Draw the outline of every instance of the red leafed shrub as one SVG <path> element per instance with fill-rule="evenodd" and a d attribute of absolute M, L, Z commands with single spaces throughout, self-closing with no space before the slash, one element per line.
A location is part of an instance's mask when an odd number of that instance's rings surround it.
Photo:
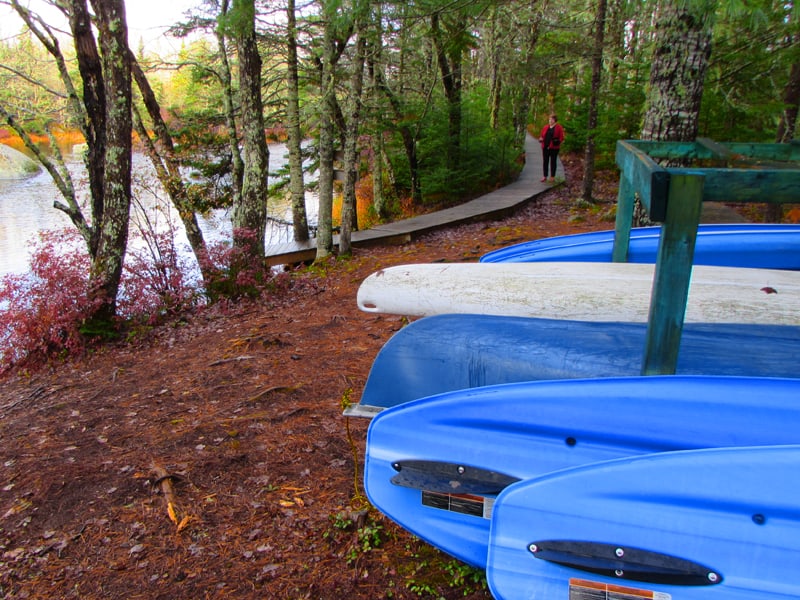
<path fill-rule="evenodd" d="M 166 315 L 178 313 L 193 304 L 198 297 L 197 289 L 187 280 L 187 275 L 192 270 L 187 254 L 181 254 L 175 244 L 175 231 L 170 230 L 160 233 L 149 232 L 145 235 L 140 235 L 127 251 L 117 308 L 117 314 L 124 319 L 153 324 Z"/>
<path fill-rule="evenodd" d="M 22 361 L 43 361 L 50 356 L 82 350 L 86 341 L 79 328 L 90 312 L 91 306 L 88 299 L 88 279 L 89 259 L 75 232 L 65 231 L 43 232 L 31 255 L 29 272 L 23 275 L 7 275 L 0 282 L 0 371 Z"/>
<path fill-rule="evenodd" d="M 34 367 L 52 357 L 83 351 L 92 339 L 81 331 L 88 316 L 94 312 L 88 293 L 90 261 L 82 240 L 74 229 L 42 232 L 32 249 L 28 272 L 23 275 L 7 275 L 0 282 L 0 372 L 24 362 Z M 121 323 L 153 324 L 166 315 L 177 313 L 186 308 L 200 296 L 186 276 L 192 270 L 187 257 L 180 255 L 174 243 L 174 231 L 162 233 L 144 233 L 136 236 L 126 257 L 117 303 L 117 314 Z"/>
<path fill-rule="evenodd" d="M 83 351 L 93 338 L 82 333 L 82 326 L 94 311 L 89 299 L 88 288 L 90 261 L 82 240 L 74 229 L 42 233 L 31 254 L 29 273 L 22 275 L 7 275 L 0 282 L 0 372 L 25 362 L 33 367 L 52 357 Z M 174 228 L 162 232 L 141 228 L 132 238 L 125 262 L 117 302 L 117 313 L 121 326 L 135 324 L 153 325 L 167 316 L 177 314 L 204 298 L 213 302 L 259 297 L 267 288 L 276 291 L 287 282 L 271 273 L 258 258 L 244 248 L 223 244 L 211 244 L 202 260 L 207 279 L 203 290 L 203 282 L 190 280 L 194 269 L 188 252 L 181 253 L 176 246 Z M 247 232 L 237 232 L 240 239 L 248 239 Z"/>
<path fill-rule="evenodd" d="M 254 298 L 260 296 L 269 278 L 269 272 L 264 266 L 262 261 L 244 248 L 225 243 L 208 244 L 205 256 L 199 258 L 203 270 L 206 274 L 205 294 L 212 303 L 221 300 L 235 300 L 243 297 Z M 262 242 L 257 240 L 254 232 L 242 229 L 234 232 L 235 237 L 243 240 L 251 246 Z"/>

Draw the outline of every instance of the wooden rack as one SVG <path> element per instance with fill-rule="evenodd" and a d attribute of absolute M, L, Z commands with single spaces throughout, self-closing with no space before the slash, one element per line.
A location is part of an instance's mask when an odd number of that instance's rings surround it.
<path fill-rule="evenodd" d="M 800 144 L 719 143 L 701 138 L 693 142 L 665 142 L 622 140 L 617 142 L 616 161 L 621 170 L 612 261 L 626 263 L 636 195 L 652 221 L 663 223 L 655 271 L 641 373 L 645 375 L 675 374 L 691 276 L 695 243 L 703 202 L 748 203 L 752 202 L 781 204 L 800 202 Z M 660 167 L 655 158 L 669 163 L 692 166 Z"/>

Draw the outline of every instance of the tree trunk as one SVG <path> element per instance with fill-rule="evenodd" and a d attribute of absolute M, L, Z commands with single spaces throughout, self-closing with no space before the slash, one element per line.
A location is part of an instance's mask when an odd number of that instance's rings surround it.
<path fill-rule="evenodd" d="M 784 106 L 781 115 L 776 136 L 776 143 L 789 143 L 794 139 L 800 103 L 800 62 L 793 62 L 790 71 L 789 78 L 783 91 L 782 98 Z M 770 203 L 765 208 L 765 221 L 770 222 L 780 222 L 783 217 L 783 205 Z"/>
<path fill-rule="evenodd" d="M 236 108 L 230 64 L 228 59 L 227 38 L 221 27 L 217 27 L 215 30 L 221 67 L 220 78 L 222 85 L 222 96 L 229 147 L 231 155 L 231 197 L 233 207 L 241 203 L 241 192 L 243 184 L 244 163 L 241 154 L 235 116 Z M 224 18 L 229 11 L 229 0 L 222 0 L 220 10 L 220 16 Z"/>
<path fill-rule="evenodd" d="M 103 68 L 91 25 L 91 19 L 86 0 L 70 0 L 68 7 L 69 20 L 75 46 L 77 63 L 83 85 L 83 104 L 85 108 L 86 123 L 82 128 L 86 136 L 87 150 L 85 157 L 85 163 L 88 173 L 93 224 L 103 220 L 106 141 L 106 101 L 103 76 Z M 93 235 L 88 244 L 92 258 L 96 257 L 99 240 L 99 227 L 93 226 Z"/>
<path fill-rule="evenodd" d="M 373 160 L 372 165 L 372 178 L 373 206 L 376 215 L 382 220 L 388 217 L 388 206 L 383 184 L 383 177 L 384 163 L 383 158 L 384 148 L 382 131 L 378 131 L 371 137 L 371 143 Z"/>
<path fill-rule="evenodd" d="M 781 117 L 776 138 L 776 141 L 780 143 L 788 143 L 794 139 L 798 114 L 798 110 L 800 106 L 800 62 L 794 62 L 791 67 L 789 78 L 783 92 L 782 98 L 784 106 Z"/>
<path fill-rule="evenodd" d="M 694 141 L 698 130 L 698 120 L 706 72 L 712 48 L 712 30 L 715 0 L 697 0 L 677 3 L 666 1 L 662 4 L 657 30 L 641 138 L 647 140 L 670 141 Z"/>
<path fill-rule="evenodd" d="M 333 253 L 333 231 L 332 220 L 335 129 L 337 106 L 335 95 L 335 66 L 338 61 L 337 42 L 335 32 L 336 7 L 325 2 L 323 8 L 325 15 L 321 63 L 319 143 L 318 223 L 316 260 L 322 259 Z"/>
<path fill-rule="evenodd" d="M 269 153 L 266 141 L 263 114 L 263 104 L 261 94 L 261 60 L 256 41 L 254 0 L 234 0 L 234 10 L 239 12 L 240 19 L 236 33 L 236 41 L 239 59 L 239 91 L 243 137 L 244 173 L 240 203 L 234 207 L 232 220 L 234 246 L 245 249 L 251 257 L 264 257 L 264 251 L 266 224 L 268 169 Z"/>
<path fill-rule="evenodd" d="M 105 173 L 103 181 L 103 214 L 100 224 L 97 254 L 90 269 L 90 298 L 96 302 L 91 320 L 99 325 L 109 324 L 116 312 L 116 301 L 126 251 L 131 197 L 131 137 L 132 131 L 131 102 L 131 77 L 124 0 L 92 0 L 102 55 L 104 90 L 106 102 L 106 132 Z M 73 0 L 72 4 L 81 4 L 80 0 Z"/>
<path fill-rule="evenodd" d="M 445 48 L 445 43 L 438 13 L 434 13 L 431 18 L 432 37 L 441 74 L 441 78 L 448 104 L 448 130 L 447 163 L 448 169 L 453 173 L 457 172 L 460 162 L 460 145 L 462 110 L 461 100 L 462 92 L 462 62 L 461 45 L 454 43 L 449 44 L 453 48 L 448 52 Z M 463 17 L 459 16 L 457 27 L 459 31 L 467 27 Z"/>
<path fill-rule="evenodd" d="M 180 170 L 179 162 L 175 158 L 174 145 L 171 133 L 161 115 L 161 107 L 144 73 L 135 56 L 130 51 L 129 55 L 133 78 L 136 82 L 151 121 L 160 149 L 152 142 L 139 116 L 138 111 L 134 110 L 134 125 L 155 170 L 159 180 L 177 211 L 184 227 L 187 239 L 200 267 L 204 281 L 208 281 L 208 273 L 207 261 L 203 260 L 206 252 L 205 240 L 194 209 L 189 200 Z"/>
<path fill-rule="evenodd" d="M 293 237 L 295 241 L 305 241 L 309 239 L 309 232 L 305 200 L 305 191 L 301 147 L 302 137 L 300 123 L 299 92 L 298 61 L 296 30 L 295 0 L 288 0 L 287 11 L 287 49 L 288 53 L 287 68 L 287 110 L 288 132 L 287 146 L 289 155 L 290 191 L 292 211 L 293 231 Z"/>
<path fill-rule="evenodd" d="M 318 217 L 317 246 L 316 259 L 326 258 L 333 250 L 332 216 L 333 198 L 334 142 L 335 99 L 333 97 L 333 66 L 326 62 L 323 68 L 323 91 L 321 101 L 321 109 L 319 133 L 319 154 Z"/>
<path fill-rule="evenodd" d="M 532 90 L 537 74 L 535 69 L 536 49 L 539 38 L 544 11 L 547 5 L 547 0 L 530 0 L 528 7 L 528 23 L 523 25 L 524 37 L 523 49 L 525 60 L 521 81 L 518 87 L 517 100 L 514 104 L 513 122 L 514 130 L 514 141 L 515 147 L 523 148 L 527 131 L 528 120 L 531 107 Z"/>
<path fill-rule="evenodd" d="M 351 252 L 351 232 L 358 229 L 356 199 L 357 165 L 357 144 L 361 118 L 365 55 L 366 51 L 366 41 L 364 36 L 363 25 L 359 24 L 358 38 L 356 44 L 356 53 L 354 58 L 347 112 L 347 121 L 345 131 L 344 158 L 343 163 L 345 174 L 339 244 L 339 253 L 348 256 Z"/>
<path fill-rule="evenodd" d="M 712 48 L 712 28 L 714 16 L 715 0 L 697 0 L 675 4 L 667 0 L 661 5 L 657 29 L 641 139 L 661 141 L 693 141 L 696 137 L 705 76 Z M 653 224 L 636 198 L 633 222 L 634 227 Z"/>
<path fill-rule="evenodd" d="M 388 217 L 388 205 L 383 184 L 384 160 L 383 118 L 377 118 L 377 129 L 373 133 L 370 140 L 372 156 L 372 191 L 373 195 L 372 204 L 375 213 L 381 221 Z M 372 42 L 368 44 L 367 53 L 369 57 L 366 62 L 368 70 L 370 85 L 370 97 L 375 106 L 380 106 L 381 86 L 380 70 L 383 63 L 382 55 L 383 37 L 381 5 L 377 4 L 374 9 L 373 26 L 375 32 L 371 38 Z"/>
<path fill-rule="evenodd" d="M 374 72 L 376 86 L 380 89 L 389 101 L 394 114 L 395 120 L 401 123 L 398 127 L 408 163 L 412 203 L 419 207 L 422 203 L 422 194 L 420 178 L 419 163 L 417 152 L 415 134 L 409 126 L 402 123 L 405 117 L 401 101 L 388 85 L 380 70 L 376 68 Z"/>
<path fill-rule="evenodd" d="M 597 107 L 601 89 L 601 81 L 603 65 L 604 38 L 607 2 L 606 0 L 598 0 L 592 61 L 592 73 L 588 112 L 587 129 L 587 138 L 584 163 L 584 176 L 582 197 L 585 202 L 593 202 L 593 189 L 595 158 L 595 140 L 598 112 Z"/>

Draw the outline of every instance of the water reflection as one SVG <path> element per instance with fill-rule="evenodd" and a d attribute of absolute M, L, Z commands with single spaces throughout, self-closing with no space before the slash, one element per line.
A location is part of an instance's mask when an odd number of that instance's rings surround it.
<path fill-rule="evenodd" d="M 21 180 L 0 180 L 0 276 L 10 273 L 23 273 L 27 271 L 30 243 L 35 242 L 40 231 L 59 229 L 72 226 L 69 218 L 61 211 L 53 207 L 54 200 L 64 202 L 49 174 L 44 170 L 33 177 Z M 135 195 L 148 215 L 162 232 L 171 222 L 179 231 L 176 242 L 189 255 L 188 242 L 176 211 L 165 203 L 165 195 L 156 179 L 151 165 L 144 155 L 134 154 L 134 185 Z M 199 218 L 199 224 L 208 242 L 229 240 L 231 233 L 230 216 L 226 210 L 217 210 Z M 270 220 L 266 237 L 266 245 L 292 241 L 291 227 Z M 67 165 L 73 175 L 82 201 L 86 201 L 86 183 L 82 164 L 78 156 L 70 155 Z M 277 205 L 270 200 L 269 216 L 285 223 L 291 221 L 291 207 L 288 201 Z M 281 144 L 270 144 L 270 170 L 278 170 L 285 162 L 285 146 Z M 306 198 L 309 222 L 316 222 L 317 197 L 308 193 Z M 136 223 L 141 221 L 134 209 L 132 231 L 136 229 Z"/>

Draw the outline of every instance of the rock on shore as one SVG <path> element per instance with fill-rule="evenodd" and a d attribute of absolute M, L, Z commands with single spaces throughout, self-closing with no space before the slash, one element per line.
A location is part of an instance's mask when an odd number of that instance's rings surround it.
<path fill-rule="evenodd" d="M 24 154 L 4 144 L 0 144 L 0 179 L 24 179 L 35 175 L 39 173 L 41 169 L 40 165 Z"/>

